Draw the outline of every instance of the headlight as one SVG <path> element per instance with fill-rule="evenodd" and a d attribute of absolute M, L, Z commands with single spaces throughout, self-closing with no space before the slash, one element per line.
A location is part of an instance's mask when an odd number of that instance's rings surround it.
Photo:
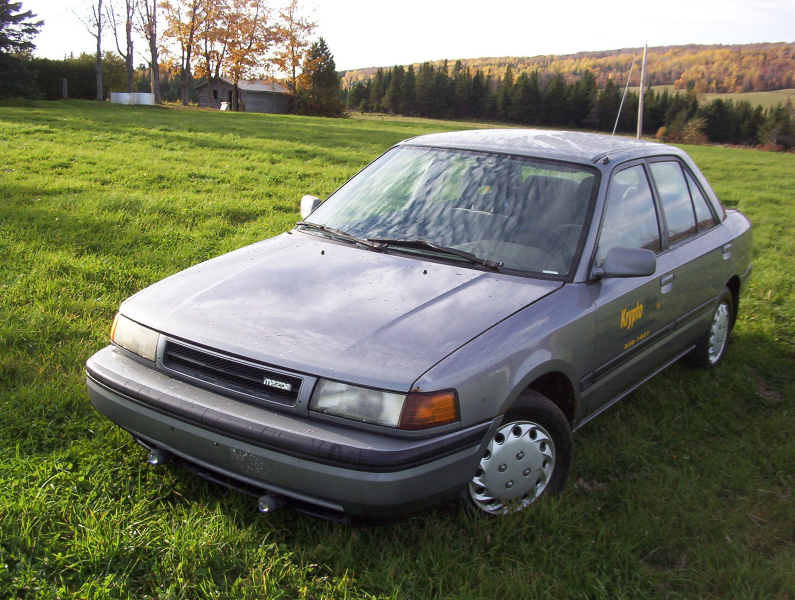
<path fill-rule="evenodd" d="M 411 393 L 407 395 L 371 389 L 320 379 L 310 403 L 310 410 L 364 422 L 373 423 L 409 430 L 419 430 L 447 424 L 460 420 L 457 395 L 454 390 L 430 393 Z"/>
<path fill-rule="evenodd" d="M 396 427 L 398 424 L 405 399 L 405 394 L 398 394 L 354 386 L 326 380 L 320 380 L 314 393 L 309 409 L 324 413 L 361 421 Z"/>
<path fill-rule="evenodd" d="M 156 351 L 159 337 L 159 333 L 143 326 L 117 313 L 112 326 L 110 337 L 111 341 L 131 352 L 149 360 L 154 361 L 156 356 Z"/>

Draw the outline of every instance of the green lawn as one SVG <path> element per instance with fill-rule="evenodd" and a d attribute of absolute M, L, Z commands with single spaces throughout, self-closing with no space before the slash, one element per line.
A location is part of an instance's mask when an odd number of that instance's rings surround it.
<path fill-rule="evenodd" d="M 724 366 L 708 373 L 675 365 L 575 435 L 576 456 L 570 484 L 561 496 L 497 521 L 471 518 L 447 507 L 392 524 L 363 530 L 317 520 L 286 511 L 262 517 L 249 497 L 216 488 L 176 469 L 148 467 L 141 449 L 88 405 L 82 364 L 106 343 L 111 319 L 121 301 L 144 286 L 202 260 L 286 230 L 298 219 L 299 198 L 306 193 L 323 197 L 394 142 L 418 134 L 467 126 L 463 124 L 400 119 L 334 120 L 111 105 L 71 101 L 0 109 L 0 598 L 783 598 L 795 599 L 795 253 L 795 155 L 710 147 L 688 148 L 726 204 L 743 210 L 755 223 L 755 273 Z"/>
<path fill-rule="evenodd" d="M 735 102 L 746 101 L 750 102 L 752 106 L 761 105 L 767 109 L 780 105 L 786 105 L 789 98 L 795 104 L 795 89 L 784 89 L 780 90 L 757 92 L 729 93 L 701 93 L 698 95 L 701 103 L 704 104 L 711 102 L 716 99 L 730 100 Z M 686 90 L 675 90 L 673 85 L 659 85 L 652 86 L 655 91 L 659 93 L 667 89 L 671 93 L 684 93 Z M 636 92 L 640 91 L 638 86 L 630 86 L 630 90 Z"/>

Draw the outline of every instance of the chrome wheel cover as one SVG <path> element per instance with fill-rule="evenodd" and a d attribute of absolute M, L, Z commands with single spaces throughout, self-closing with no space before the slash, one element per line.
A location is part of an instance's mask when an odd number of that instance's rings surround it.
<path fill-rule="evenodd" d="M 729 327 L 729 310 L 727 302 L 723 302 L 718 307 L 714 315 L 710 331 L 708 350 L 708 357 L 710 364 L 716 364 L 720 358 L 727 342 Z"/>
<path fill-rule="evenodd" d="M 553 474 L 555 462 L 555 449 L 553 440 L 547 431 L 540 425 L 527 421 L 515 421 L 501 427 L 490 442 L 480 462 L 478 470 L 469 485 L 469 492 L 476 506 L 491 514 L 505 514 L 524 508 L 536 499 L 544 491 Z"/>

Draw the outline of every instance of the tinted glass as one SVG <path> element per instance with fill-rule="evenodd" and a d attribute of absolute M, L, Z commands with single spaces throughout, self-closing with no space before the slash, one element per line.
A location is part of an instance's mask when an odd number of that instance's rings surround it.
<path fill-rule="evenodd" d="M 715 225 L 715 220 L 707 201 L 691 175 L 686 172 L 687 181 L 692 197 L 695 208 L 697 222 L 699 232 Z"/>
<path fill-rule="evenodd" d="M 597 256 L 597 262 L 601 265 L 609 249 L 615 246 L 649 249 L 656 252 L 660 251 L 660 240 L 658 224 L 651 191 L 643 166 L 638 165 L 621 171 L 614 175 L 609 187 L 605 217 L 601 233 Z"/>
<path fill-rule="evenodd" d="M 681 168 L 677 162 L 656 162 L 651 164 L 651 169 L 659 194 L 669 234 L 669 243 L 674 243 L 696 232 L 696 224 L 693 207 L 688 188 Z"/>
<path fill-rule="evenodd" d="M 391 150 L 356 176 L 311 214 L 311 221 L 344 231 L 362 238 L 386 238 L 404 240 L 423 240 L 475 254 L 479 257 L 503 263 L 505 267 L 553 275 L 567 275 L 573 267 L 595 181 L 594 172 L 587 168 L 526 158 L 465 151 L 402 147 Z M 402 247 L 396 251 L 424 253 L 427 249 Z"/>

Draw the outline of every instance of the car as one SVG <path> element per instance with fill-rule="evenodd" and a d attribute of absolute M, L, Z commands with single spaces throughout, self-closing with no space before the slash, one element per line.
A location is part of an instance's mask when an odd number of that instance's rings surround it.
<path fill-rule="evenodd" d="M 579 132 L 502 129 L 430 134 L 402 141 L 371 163 L 323 202 L 312 196 L 302 198 L 302 219 L 292 230 L 193 266 L 138 292 L 122 303 L 111 328 L 111 342 L 85 364 L 90 403 L 147 449 L 150 463 L 173 462 L 209 479 L 254 495 L 263 513 L 285 505 L 320 517 L 356 520 L 391 518 L 450 501 L 461 501 L 476 514 L 501 516 L 529 506 L 540 496 L 562 491 L 572 464 L 574 432 L 676 360 L 711 369 L 722 361 L 751 271 L 752 223 L 738 211 L 724 209 L 704 176 L 683 149 L 657 143 Z"/>

